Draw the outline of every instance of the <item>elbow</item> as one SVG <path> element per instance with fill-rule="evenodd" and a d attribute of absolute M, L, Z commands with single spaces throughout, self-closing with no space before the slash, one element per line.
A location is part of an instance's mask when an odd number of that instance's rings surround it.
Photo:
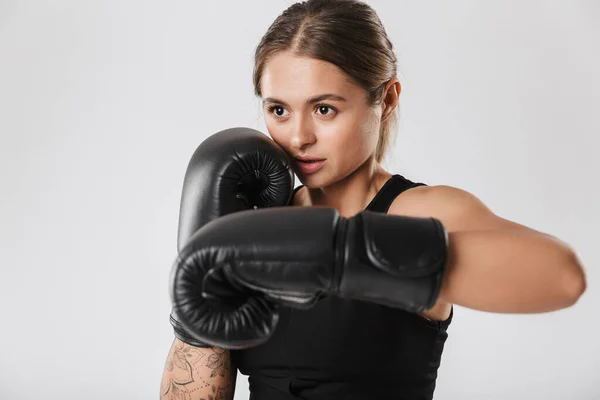
<path fill-rule="evenodd" d="M 566 265 L 564 269 L 565 271 L 564 277 L 562 282 L 563 292 L 568 306 L 574 306 L 587 289 L 587 282 L 583 266 L 581 264 L 577 256 L 574 252 L 569 252 Z"/>

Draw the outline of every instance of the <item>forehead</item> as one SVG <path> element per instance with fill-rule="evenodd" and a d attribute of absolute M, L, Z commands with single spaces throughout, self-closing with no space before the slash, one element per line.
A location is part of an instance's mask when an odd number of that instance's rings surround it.
<path fill-rule="evenodd" d="M 361 96 L 363 92 L 362 88 L 355 84 L 348 75 L 335 65 L 324 61 L 306 57 L 302 57 L 286 52 L 282 52 L 275 55 L 266 63 L 261 80 L 262 97 L 273 97 L 288 101 L 301 100 L 325 93 L 334 93 L 339 94 L 343 93 L 347 96 Z"/>

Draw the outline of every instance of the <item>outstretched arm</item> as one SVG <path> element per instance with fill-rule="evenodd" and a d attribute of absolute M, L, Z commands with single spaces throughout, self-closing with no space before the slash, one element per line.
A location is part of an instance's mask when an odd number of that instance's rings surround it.
<path fill-rule="evenodd" d="M 583 268 L 573 249 L 556 238 L 497 216 L 475 196 L 463 190 L 447 186 L 415 188 L 398 197 L 389 210 L 390 214 L 438 218 L 449 233 L 449 260 L 438 300 L 477 310 L 500 313 L 543 313 L 569 307 L 575 303 L 585 290 L 586 282 Z"/>

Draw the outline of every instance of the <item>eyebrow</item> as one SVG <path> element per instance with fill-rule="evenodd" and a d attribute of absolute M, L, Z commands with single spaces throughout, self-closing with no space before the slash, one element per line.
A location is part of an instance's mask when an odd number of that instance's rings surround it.
<path fill-rule="evenodd" d="M 338 95 L 332 94 L 322 94 L 311 98 L 307 100 L 306 104 L 312 104 L 320 102 L 327 100 L 334 101 L 339 101 L 343 102 L 348 101 L 343 97 Z M 263 100 L 263 104 L 271 103 L 274 104 L 280 104 L 288 107 L 288 104 L 281 100 L 272 97 L 268 97 Z"/>

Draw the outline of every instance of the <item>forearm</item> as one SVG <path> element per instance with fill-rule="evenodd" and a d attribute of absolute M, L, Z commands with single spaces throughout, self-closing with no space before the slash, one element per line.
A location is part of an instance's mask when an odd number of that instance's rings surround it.
<path fill-rule="evenodd" d="M 202 348 L 191 346 L 175 339 L 169 353 L 164 369 L 161 385 L 160 399 L 175 399 L 184 398 L 194 400 L 213 398 L 218 399 L 233 400 L 237 374 L 237 370 L 232 365 L 229 351 L 218 348 Z"/>
<path fill-rule="evenodd" d="M 574 304 L 585 288 L 585 279 L 582 268 L 573 252 L 563 243 L 552 237 L 533 231 L 494 230 L 490 231 L 465 231 L 449 233 L 449 259 L 439 298 L 450 303 L 482 311 L 501 313 L 538 313 L 558 310 Z"/>

